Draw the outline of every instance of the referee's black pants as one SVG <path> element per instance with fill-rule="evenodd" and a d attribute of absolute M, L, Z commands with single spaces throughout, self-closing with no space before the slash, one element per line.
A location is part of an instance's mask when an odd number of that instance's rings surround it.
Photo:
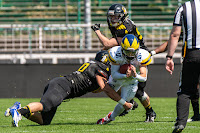
<path fill-rule="evenodd" d="M 199 83 L 200 67 L 200 63 L 190 62 L 185 62 L 185 61 L 183 62 L 182 71 L 180 77 L 180 82 L 179 84 L 180 88 L 178 92 L 177 93 L 178 96 L 177 101 L 176 110 L 177 108 L 177 121 L 176 125 L 182 125 L 185 127 L 186 125 L 189 113 L 190 100 L 195 98 L 195 97 L 199 96 L 198 91 L 197 84 Z"/>

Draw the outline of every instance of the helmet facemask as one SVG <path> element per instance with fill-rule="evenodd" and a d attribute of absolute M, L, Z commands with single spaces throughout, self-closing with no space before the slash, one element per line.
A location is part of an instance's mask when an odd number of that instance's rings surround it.
<path fill-rule="evenodd" d="M 137 59 L 139 48 L 139 42 L 137 38 L 137 37 L 132 34 L 128 34 L 122 38 L 121 47 L 123 56 L 127 59 L 130 60 Z"/>
<path fill-rule="evenodd" d="M 121 24 L 122 24 L 122 20 L 121 22 L 123 15 L 122 13 L 115 13 L 114 15 L 114 10 L 109 10 L 108 13 L 108 18 L 109 22 L 113 28 L 114 27 L 115 27 Z M 109 12 L 110 12 L 110 13 L 109 14 Z M 112 12 L 113 12 L 113 13 L 112 14 Z"/>
<path fill-rule="evenodd" d="M 122 48 L 122 53 L 125 58 L 129 60 L 132 60 L 137 58 L 139 49 L 135 49 L 137 50 L 130 48 L 129 48 L 126 50 Z"/>

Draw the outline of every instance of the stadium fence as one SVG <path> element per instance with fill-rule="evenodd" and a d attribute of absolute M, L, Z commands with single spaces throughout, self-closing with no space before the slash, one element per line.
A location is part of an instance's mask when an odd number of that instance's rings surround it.
<path fill-rule="evenodd" d="M 91 47 L 88 47 L 86 41 L 86 29 L 92 25 L 88 24 L 67 24 L 69 25 L 61 24 L 37 25 L 24 24 L 24 25 L 20 24 L 20 25 L 11 24 L 9 25 L 0 25 L 0 51 L 1 53 L 0 60 L 9 60 L 10 63 L 15 63 L 26 64 L 28 59 L 39 59 L 38 63 L 41 64 L 45 63 L 44 59 L 48 59 L 47 63 L 57 64 L 59 59 L 78 59 L 80 64 L 87 61 L 94 57 L 96 52 L 102 49 L 102 45 L 93 31 L 91 37 Z M 169 39 L 169 35 L 173 24 L 165 23 L 155 23 L 149 24 L 145 23 L 140 23 L 136 25 L 143 36 L 145 44 L 151 51 Z M 101 30 L 104 35 L 111 38 L 111 34 L 106 24 L 101 24 Z M 176 51 L 175 57 L 180 59 L 181 55 L 182 42 L 180 42 Z M 164 54 L 159 54 L 154 57 L 156 58 L 161 58 L 165 57 L 166 53 L 162 53 Z"/>

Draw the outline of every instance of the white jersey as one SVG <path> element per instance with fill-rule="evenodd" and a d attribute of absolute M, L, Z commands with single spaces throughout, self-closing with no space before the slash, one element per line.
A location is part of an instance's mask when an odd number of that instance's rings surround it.
<path fill-rule="evenodd" d="M 124 57 L 122 53 L 122 49 L 121 46 L 116 46 L 110 49 L 109 50 L 109 54 L 108 58 L 112 64 L 111 67 L 111 75 L 109 79 L 109 84 L 116 86 L 118 86 L 115 90 L 118 88 L 119 90 L 120 86 L 121 86 L 133 84 L 137 84 L 138 82 L 138 80 L 133 78 L 128 78 L 127 79 L 126 74 L 123 74 L 119 73 L 119 69 L 121 65 L 126 64 L 133 64 L 136 69 L 136 71 L 139 75 L 140 73 L 140 66 L 146 66 L 150 64 L 151 62 L 151 54 L 147 51 L 143 49 L 139 49 L 137 58 L 130 61 L 127 61 L 125 57 Z"/>
<path fill-rule="evenodd" d="M 127 59 L 123 56 L 122 51 L 122 50 L 121 46 L 116 46 L 110 49 L 109 50 L 109 55 L 108 57 L 111 63 L 113 64 L 120 65 L 127 64 L 131 64 L 135 66 L 136 68 L 140 66 L 141 65 L 146 66 L 150 64 L 151 62 L 151 54 L 147 51 L 143 49 L 139 49 L 137 59 L 131 60 L 130 62 L 126 60 Z"/>

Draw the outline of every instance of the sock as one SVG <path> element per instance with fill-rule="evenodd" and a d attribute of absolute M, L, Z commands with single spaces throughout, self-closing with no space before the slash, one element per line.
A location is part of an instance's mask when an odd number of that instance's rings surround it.
<path fill-rule="evenodd" d="M 115 117 L 119 116 L 124 110 L 123 106 L 121 104 L 117 104 L 115 107 L 115 108 L 111 115 L 111 119 L 114 120 L 115 120 Z"/>
<path fill-rule="evenodd" d="M 152 107 L 150 105 L 145 108 L 146 109 L 146 113 L 149 113 L 153 111 Z"/>
<path fill-rule="evenodd" d="M 31 112 L 29 106 L 28 105 L 18 110 L 18 112 L 21 112 L 19 113 L 28 119 L 31 115 Z"/>

